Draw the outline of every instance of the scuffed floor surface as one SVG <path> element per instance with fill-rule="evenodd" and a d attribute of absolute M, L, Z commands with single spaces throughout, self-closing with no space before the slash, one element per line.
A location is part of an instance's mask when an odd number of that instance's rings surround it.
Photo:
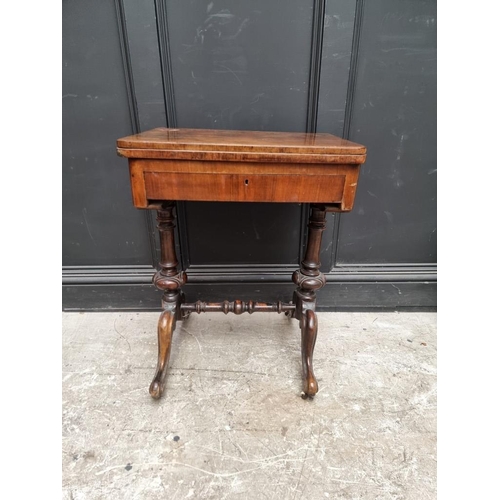
<path fill-rule="evenodd" d="M 156 364 L 156 335 L 157 313 L 64 313 L 63 318 L 63 499 L 170 499 L 280 499 L 412 499 L 436 499 L 436 315 L 432 313 L 320 313 L 314 366 L 320 389 L 314 401 L 300 399 L 300 334 L 298 322 L 273 313 L 236 316 L 219 314 L 192 315 L 184 324 L 179 322 L 175 333 L 166 392 L 160 401 L 151 400 L 147 390 Z"/>

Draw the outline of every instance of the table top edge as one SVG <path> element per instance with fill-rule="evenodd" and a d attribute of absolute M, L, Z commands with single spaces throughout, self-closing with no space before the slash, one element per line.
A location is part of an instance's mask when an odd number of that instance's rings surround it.
<path fill-rule="evenodd" d="M 284 154 L 288 155 L 299 154 L 344 155 L 366 155 L 366 146 L 326 133 L 310 133 L 266 131 L 246 131 L 176 128 L 159 127 L 154 129 L 120 138 L 116 142 L 120 154 L 127 156 L 126 152 L 138 149 L 142 150 L 171 151 L 215 152 L 222 153 Z"/>

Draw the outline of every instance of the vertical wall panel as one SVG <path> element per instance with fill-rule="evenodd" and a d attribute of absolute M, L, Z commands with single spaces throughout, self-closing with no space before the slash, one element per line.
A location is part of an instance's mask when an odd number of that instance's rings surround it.
<path fill-rule="evenodd" d="M 320 82 L 316 131 L 342 136 L 343 132 L 349 76 L 356 0 L 326 0 L 323 41 L 321 53 L 320 76 Z M 329 272 L 334 265 L 334 253 L 337 235 L 335 231 L 336 214 L 327 214 L 327 227 L 323 235 L 320 258 L 322 272 Z"/>
<path fill-rule="evenodd" d="M 317 131 L 342 136 L 343 132 L 350 64 L 356 0 L 327 0 L 325 14 L 323 43 L 321 65 L 320 96 L 319 102 Z"/>
<path fill-rule="evenodd" d="M 165 126 L 166 122 L 163 90 L 161 66 L 159 53 L 155 6 L 153 0 L 123 0 L 125 18 L 126 22 L 126 34 L 128 41 L 130 53 L 130 62 L 133 74 L 135 97 L 137 105 L 140 130 L 147 130 L 152 128 Z"/>
<path fill-rule="evenodd" d="M 337 258 L 339 264 L 432 263 L 436 261 L 436 12 L 436 1 L 369 0 L 365 2 L 358 58 L 350 139 L 365 144 L 368 150 L 367 162 L 362 168 L 354 212 L 341 218 L 341 223 Z"/>
<path fill-rule="evenodd" d="M 132 127 L 119 39 L 115 3 L 111 0 L 104 1 L 90 0 L 86 2 L 63 2 L 63 223 L 63 264 L 69 266 L 137 265 L 151 263 L 151 253 L 145 215 L 132 207 L 127 163 L 116 155 L 116 138 L 132 133 Z"/>
<path fill-rule="evenodd" d="M 260 130 L 276 130 L 299 131 L 305 130 L 311 42 L 313 0 L 271 1 L 267 0 L 243 1 L 214 0 L 209 2 L 187 2 L 183 0 L 166 0 L 177 119 L 179 127 Z"/>
<path fill-rule="evenodd" d="M 166 6 L 175 108 L 178 127 L 291 131 L 304 131 L 306 127 L 313 10 L 313 0 L 271 1 L 266 0 L 248 1 L 215 0 L 208 2 L 189 2 L 178 0 L 166 0 Z M 301 236 L 299 232 L 300 212 L 297 206 L 289 205 L 217 204 L 186 203 L 187 239 L 190 263 L 196 265 L 206 264 L 297 263 Z"/>

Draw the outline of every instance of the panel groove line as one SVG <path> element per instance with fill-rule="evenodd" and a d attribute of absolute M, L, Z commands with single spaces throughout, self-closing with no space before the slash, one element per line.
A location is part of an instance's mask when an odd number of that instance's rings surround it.
<path fill-rule="evenodd" d="M 358 56 L 363 18 L 364 0 L 356 0 L 356 5 L 355 10 L 350 65 L 347 89 L 344 121 L 342 137 L 349 140 L 355 93 L 356 78 L 358 69 Z M 331 271 L 334 272 L 338 266 L 337 260 L 340 232 L 340 227 L 342 219 L 342 213 L 334 214 L 333 241 L 331 259 Z"/>
<path fill-rule="evenodd" d="M 192 265 L 188 271 L 189 283 L 211 283 L 215 285 L 232 282 L 236 283 L 277 282 L 285 284 L 291 281 L 291 275 L 297 269 L 296 265 L 283 264 L 266 266 L 251 264 L 245 265 Z M 328 282 L 386 282 L 390 281 L 407 282 L 415 281 L 430 282 L 436 282 L 437 278 L 435 266 L 421 266 L 408 264 L 404 266 L 354 266 L 339 268 L 336 272 L 324 273 Z M 84 268 L 76 267 L 63 269 L 63 284 L 69 285 L 90 284 L 150 284 L 155 270 L 152 266 L 102 266 L 96 268 L 88 267 Z"/>
<path fill-rule="evenodd" d="M 348 81 L 346 103 L 343 133 L 342 138 L 349 140 L 350 134 L 351 122 L 353 111 L 353 106 L 355 95 L 355 89 L 358 66 L 358 56 L 361 37 L 363 18 L 364 4 L 364 0 L 356 0 L 354 24 L 351 53 L 350 68 Z"/>
<path fill-rule="evenodd" d="M 84 5 L 78 2 L 63 2 L 63 44 L 62 48 L 63 90 L 62 100 L 63 140 L 62 158 L 63 164 L 62 190 L 63 202 L 63 265 L 75 266 L 117 264 L 143 265 L 151 263 L 151 244 L 144 213 L 136 212 L 130 202 L 130 190 L 127 168 L 116 154 L 114 144 L 117 137 L 135 132 L 136 123 L 136 106 L 134 102 L 134 83 L 130 78 L 131 74 L 122 3 L 91 0 Z"/>
<path fill-rule="evenodd" d="M 177 113 L 176 109 L 173 76 L 173 71 L 170 46 L 170 40 L 168 27 L 167 0 L 155 0 L 155 7 L 159 50 L 163 89 L 166 122 L 166 126 L 170 128 L 177 128 Z M 177 201 L 175 234 L 176 238 L 176 250 L 178 254 L 178 259 L 183 270 L 188 269 L 190 260 L 187 230 L 187 225 L 186 208 L 185 203 L 181 201 Z M 159 259 L 159 255 L 156 262 L 157 266 Z"/>
<path fill-rule="evenodd" d="M 126 24 L 124 12 L 123 0 L 115 0 L 115 6 L 117 18 L 117 22 L 122 62 L 124 70 L 124 76 L 127 93 L 129 111 L 132 131 L 134 135 L 140 132 L 139 117 L 137 103 L 135 96 L 134 80 L 132 70 L 130 53 L 127 36 L 126 35 Z"/>
<path fill-rule="evenodd" d="M 124 77 L 126 86 L 132 133 L 136 134 L 141 131 L 138 107 L 136 96 L 131 57 L 128 39 L 124 5 L 122 0 L 115 0 L 115 6 L 117 17 L 118 30 L 122 60 L 124 71 Z M 159 258 L 156 250 L 155 233 L 156 228 L 154 222 L 153 214 L 149 211 L 144 214 L 145 220 L 149 237 L 152 265 L 156 266 L 159 260 Z"/>
<path fill-rule="evenodd" d="M 325 10 L 326 0 L 315 0 L 312 21 L 313 23 L 312 30 L 310 68 L 307 113 L 306 132 L 315 133 L 317 128 L 318 118 L 318 110 L 320 91 L 322 56 L 323 40 L 325 17 Z"/>
<path fill-rule="evenodd" d="M 177 128 L 177 119 L 172 72 L 172 68 L 170 46 L 166 0 L 155 0 L 155 6 L 157 22 L 158 39 L 163 85 L 165 108 L 167 127 L 173 128 Z"/>
<path fill-rule="evenodd" d="M 315 133 L 317 129 L 321 74 L 321 63 L 325 16 L 325 10 L 326 0 L 315 0 L 314 3 L 312 21 L 311 54 L 308 93 L 306 132 Z M 309 215 L 310 205 L 306 203 L 301 206 L 300 218 L 298 262 L 302 261 L 307 244 L 307 226 Z"/>

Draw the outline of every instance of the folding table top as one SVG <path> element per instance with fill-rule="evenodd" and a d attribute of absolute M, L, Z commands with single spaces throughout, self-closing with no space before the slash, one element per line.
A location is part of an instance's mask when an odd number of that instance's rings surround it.
<path fill-rule="evenodd" d="M 158 128 L 117 140 L 117 153 L 129 159 L 130 175 L 134 205 L 139 208 L 155 208 L 165 201 L 229 201 L 252 202 L 325 203 L 331 210 L 340 211 L 352 210 L 360 166 L 366 159 L 366 147 L 328 134 L 316 134 L 277 132 Z"/>
<path fill-rule="evenodd" d="M 122 156 L 130 158 L 184 159 L 200 159 L 220 161 L 262 161 L 300 163 L 342 163 L 359 164 L 364 162 L 366 154 L 366 147 L 330 134 L 320 133 L 312 134 L 308 133 L 284 132 L 211 130 L 172 128 L 157 128 L 142 133 L 122 138 L 117 141 L 117 151 Z"/>

